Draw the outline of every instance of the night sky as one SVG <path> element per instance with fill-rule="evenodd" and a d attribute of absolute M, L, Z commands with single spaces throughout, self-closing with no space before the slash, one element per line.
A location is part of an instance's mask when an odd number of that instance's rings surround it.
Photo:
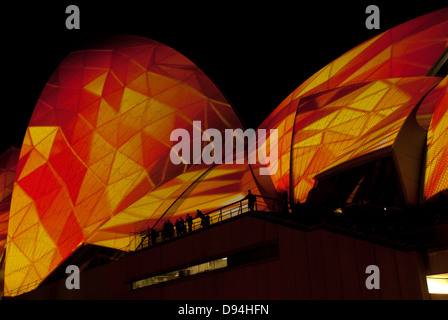
<path fill-rule="evenodd" d="M 396 1 L 392 4 L 384 1 L 331 2 L 311 1 L 309 5 L 301 1 L 163 1 L 163 5 L 156 1 L 130 1 L 115 1 L 58 1 L 52 4 L 14 2 L 2 5 L 2 64 L 3 88 L 0 154 L 13 145 L 20 147 L 33 110 L 45 84 L 60 62 L 72 51 L 80 50 L 104 36 L 116 34 L 133 34 L 157 40 L 177 50 L 198 65 L 221 90 L 243 119 L 246 127 L 255 128 L 298 86 L 317 71 L 350 49 L 384 31 L 408 20 L 447 6 L 446 3 L 423 1 L 417 4 L 407 1 Z M 80 8 L 81 30 L 68 30 L 65 26 L 66 15 L 65 8 L 72 3 Z M 365 26 L 366 15 L 365 10 L 370 3 L 380 7 L 380 30 L 368 30 Z"/>

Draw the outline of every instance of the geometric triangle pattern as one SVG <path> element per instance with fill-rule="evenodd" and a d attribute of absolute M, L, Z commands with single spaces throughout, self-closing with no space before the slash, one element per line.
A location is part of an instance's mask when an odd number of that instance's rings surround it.
<path fill-rule="evenodd" d="M 297 108 L 297 113 L 295 119 L 291 158 L 294 198 L 302 202 L 306 201 L 309 192 L 315 184 L 314 176 L 336 166 L 385 148 L 392 146 L 398 133 L 407 117 L 427 91 L 439 82 L 439 78 L 431 77 L 422 77 L 418 78 L 398 78 L 368 82 L 362 86 L 356 85 L 351 85 L 340 87 L 313 95 L 301 100 Z"/>
<path fill-rule="evenodd" d="M 278 156 L 277 171 L 270 176 L 278 192 L 287 192 L 293 201 L 305 201 L 309 191 L 314 185 L 314 176 L 340 163 L 354 159 L 370 152 L 391 146 L 394 138 L 409 113 L 422 97 L 442 80 L 440 77 L 424 78 L 448 46 L 448 7 L 409 21 L 384 32 L 352 49 L 324 67 L 294 90 L 268 117 L 260 126 L 261 129 L 278 129 Z"/>
<path fill-rule="evenodd" d="M 222 164 L 211 168 L 204 165 L 197 166 L 191 170 L 172 179 L 152 192 L 146 194 L 130 205 L 125 208 L 101 226 L 86 242 L 98 245 L 116 248 L 127 251 L 134 250 L 139 243 L 139 237 L 133 233 L 154 227 L 158 230 L 168 218 L 172 221 L 181 216 L 185 218 L 187 212 L 194 217 L 198 208 L 205 213 L 228 204 L 241 200 L 250 188 L 259 194 L 248 164 Z"/>
<path fill-rule="evenodd" d="M 170 150 L 177 142 L 169 140 L 173 129 L 184 128 L 191 133 L 193 121 L 201 121 L 202 129 L 215 128 L 223 133 L 226 128 L 242 128 L 240 121 L 232 108 L 218 89 L 196 65 L 173 49 L 155 41 L 135 36 L 120 36 L 95 48 L 70 53 L 57 68 L 43 90 L 33 113 L 23 142 L 12 199 L 7 242 L 8 246 L 5 271 L 5 294 L 23 286 L 31 290 L 83 242 L 95 243 L 127 250 L 130 227 L 134 232 L 136 223 L 147 224 L 164 214 L 174 216 L 177 212 L 165 212 L 159 208 L 168 207 L 183 194 L 180 190 L 195 182 L 194 177 L 208 168 L 193 164 L 174 165 L 170 159 Z M 214 202 L 215 207 L 242 193 L 250 179 L 248 166 L 239 166 L 237 171 L 233 168 L 213 169 L 201 183 L 220 200 Z M 140 205 L 147 202 L 153 203 L 142 212 L 136 215 Z M 188 201 L 190 209 L 200 204 L 192 199 Z M 196 191 L 198 202 L 206 190 Z"/>
<path fill-rule="evenodd" d="M 448 186 L 448 102 L 448 75 L 440 84 L 440 94 L 436 103 L 427 136 L 426 170 L 425 175 L 424 198 L 429 199 L 434 196 L 443 191 L 447 192 Z"/>
<path fill-rule="evenodd" d="M 209 211 L 241 199 L 249 188 L 260 194 L 252 172 L 259 165 L 237 164 L 207 165 L 196 161 L 198 156 L 194 151 L 190 164 L 173 164 L 169 155 L 176 142 L 170 140 L 172 130 L 182 128 L 191 133 L 194 121 L 201 121 L 201 131 L 212 127 L 223 134 L 225 129 L 243 128 L 233 109 L 213 82 L 193 63 L 175 50 L 155 41 L 135 36 L 119 36 L 99 44 L 94 48 L 71 53 L 61 63 L 49 79 L 37 103 L 26 131 L 20 154 L 15 150 L 15 159 L 5 163 L 5 154 L 0 159 L 0 176 L 0 246 L 6 247 L 4 291 L 6 296 L 32 290 L 75 250 L 84 242 L 124 250 L 135 250 L 139 231 L 162 225 L 165 220 L 192 214 L 198 209 Z M 359 45 L 318 71 L 289 95 L 259 127 L 268 133 L 257 142 L 257 147 L 268 157 L 277 143 L 278 157 L 258 160 L 261 164 L 270 161 L 271 175 L 257 181 L 260 189 L 288 193 L 290 200 L 304 202 L 315 184 L 318 175 L 340 165 L 345 165 L 382 153 L 395 154 L 408 123 L 416 123 L 427 132 L 426 163 L 421 187 L 425 201 L 448 189 L 448 92 L 448 78 L 427 75 L 448 47 L 448 7 L 404 23 Z M 202 150 L 207 143 L 194 135 L 188 146 L 199 144 Z"/>
<path fill-rule="evenodd" d="M 17 166 L 20 150 L 14 147 L 12 147 L 0 155 L 0 260 L 1 260 L 5 250 L 7 235 L 9 218 L 11 198 Z"/>

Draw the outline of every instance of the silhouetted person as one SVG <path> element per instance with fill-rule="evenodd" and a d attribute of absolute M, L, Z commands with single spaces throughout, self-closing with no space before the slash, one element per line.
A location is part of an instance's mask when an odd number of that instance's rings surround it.
<path fill-rule="evenodd" d="M 174 226 L 171 222 L 170 220 L 167 220 L 164 225 L 164 230 L 165 238 L 168 239 L 172 238 L 174 235 Z"/>
<path fill-rule="evenodd" d="M 201 218 L 203 215 L 203 214 L 199 209 L 197 209 L 197 213 L 195 218 L 199 218 L 197 217 Z"/>
<path fill-rule="evenodd" d="M 186 217 L 186 221 L 188 228 L 188 232 L 191 232 L 192 231 L 192 227 L 193 219 L 188 213 Z"/>
<path fill-rule="evenodd" d="M 153 228 L 151 230 L 150 237 L 151 235 L 151 240 L 153 245 L 156 244 L 158 235 L 159 235 L 157 230 Z"/>
<path fill-rule="evenodd" d="M 174 237 L 174 233 L 175 231 L 173 223 L 169 220 L 168 221 L 169 228 L 170 234 L 170 238 Z"/>
<path fill-rule="evenodd" d="M 203 228 L 204 224 L 204 216 L 202 212 L 201 212 L 198 208 L 197 213 L 195 217 L 195 219 L 198 218 L 202 219 L 201 220 L 201 225 Z"/>
<path fill-rule="evenodd" d="M 204 217 L 204 226 L 209 226 L 210 224 L 210 217 L 207 213 Z"/>
<path fill-rule="evenodd" d="M 181 227 L 179 219 L 176 219 L 176 221 L 174 225 L 175 225 L 175 228 L 177 236 L 180 236 L 182 234 Z"/>
<path fill-rule="evenodd" d="M 185 234 L 186 232 L 186 227 L 184 219 L 181 217 L 180 216 L 179 223 L 181 231 L 181 234 Z"/>
<path fill-rule="evenodd" d="M 165 221 L 164 226 L 163 224 L 162 235 L 162 239 L 165 240 L 169 238 L 169 230 L 168 221 Z"/>
<path fill-rule="evenodd" d="M 254 207 L 256 199 L 256 196 L 251 193 L 251 190 L 248 190 L 248 193 L 245 198 L 242 199 L 244 200 L 248 199 L 248 207 L 250 211 L 254 211 Z"/>
<path fill-rule="evenodd" d="M 206 227 L 206 218 L 203 214 L 200 218 L 201 218 L 201 227 L 204 227 L 202 228 Z"/>

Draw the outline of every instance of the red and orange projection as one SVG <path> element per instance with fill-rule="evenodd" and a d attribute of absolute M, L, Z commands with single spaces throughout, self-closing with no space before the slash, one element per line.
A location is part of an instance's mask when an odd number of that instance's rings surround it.
<path fill-rule="evenodd" d="M 429 127 L 427 139 L 426 169 L 425 176 L 424 195 L 425 199 L 429 199 L 438 193 L 447 189 L 448 187 L 448 75 L 440 84 L 440 88 L 437 102 L 436 102 L 431 122 Z"/>
<path fill-rule="evenodd" d="M 192 62 L 176 51 L 158 42 L 134 36 L 121 36 L 107 41 L 95 48 L 71 53 L 58 67 L 47 83 L 38 101 L 26 132 L 18 161 L 0 162 L 5 171 L 0 171 L 0 206 L 0 247 L 7 241 L 5 272 L 5 295 L 13 295 L 20 289 L 32 290 L 66 258 L 84 242 L 125 250 L 134 250 L 133 232 L 153 226 L 157 221 L 193 213 L 197 209 L 208 211 L 241 199 L 249 188 L 258 194 L 272 186 L 279 192 L 288 192 L 293 201 L 305 201 L 316 180 L 316 176 L 338 166 L 384 150 L 393 150 L 395 142 L 407 119 L 416 114 L 418 122 L 427 133 L 427 148 L 423 198 L 428 199 L 448 188 L 448 109 L 447 80 L 429 73 L 448 46 L 448 9 L 442 9 L 402 24 L 359 45 L 323 68 L 292 92 L 261 125 L 259 129 L 278 129 L 278 170 L 270 176 L 270 180 L 258 180 L 257 185 L 248 164 L 199 165 L 189 164 L 174 165 L 170 160 L 170 150 L 176 142 L 170 141 L 170 133 L 177 128 L 191 129 L 194 121 L 201 121 L 202 129 L 213 128 L 220 130 L 243 128 L 233 109 L 210 79 Z M 14 173 L 15 181 L 11 190 Z"/>
<path fill-rule="evenodd" d="M 304 202 L 314 184 L 316 175 L 340 164 L 357 158 L 365 154 L 391 146 L 406 117 L 425 95 L 429 91 L 441 81 L 441 77 L 425 77 L 448 46 L 448 9 L 443 9 L 406 22 L 365 42 L 346 53 L 320 70 L 302 84 L 285 99 L 262 124 L 261 128 L 278 129 L 279 140 L 278 145 L 278 171 L 271 176 L 278 191 L 292 193 L 291 200 Z"/>
<path fill-rule="evenodd" d="M 0 262 L 4 253 L 6 244 L 8 229 L 8 224 L 10 211 L 11 197 L 13 191 L 13 187 L 16 173 L 17 165 L 19 157 L 20 150 L 14 147 L 12 147 L 9 149 L 0 156 Z"/>
<path fill-rule="evenodd" d="M 19 161 L 9 221 L 5 292 L 32 283 L 36 285 L 83 242 L 92 243 L 126 250 L 135 241 L 130 241 L 130 232 L 136 231 L 135 225 L 150 227 L 159 219 L 194 212 L 198 209 L 213 209 L 242 197 L 248 188 L 257 189 L 250 176 L 249 165 L 223 166 L 214 168 L 189 165 L 173 165 L 170 160 L 170 151 L 174 142 L 170 141 L 170 134 L 176 128 L 191 129 L 193 120 L 201 121 L 205 129 L 214 128 L 223 132 L 227 128 L 243 128 L 234 111 L 214 84 L 189 60 L 171 48 L 154 41 L 137 37 L 128 36 L 117 38 L 100 48 L 71 53 L 59 66 L 46 85 L 36 106 L 26 133 Z M 175 202 L 177 211 L 169 210 Z M 183 195 L 188 188 L 188 199 Z"/>

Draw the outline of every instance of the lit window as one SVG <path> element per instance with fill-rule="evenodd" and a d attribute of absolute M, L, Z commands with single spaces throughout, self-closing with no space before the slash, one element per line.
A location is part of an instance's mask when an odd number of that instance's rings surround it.
<path fill-rule="evenodd" d="M 178 279 L 190 276 L 197 274 L 215 270 L 227 267 L 227 259 L 226 257 L 196 265 L 163 274 L 146 278 L 132 282 L 132 288 L 133 290 L 154 285 L 161 283 Z"/>
<path fill-rule="evenodd" d="M 444 273 L 446 274 L 442 274 L 430 275 L 426 277 L 427 281 L 427 284 L 429 293 L 434 294 L 448 294 L 448 273 Z"/>

